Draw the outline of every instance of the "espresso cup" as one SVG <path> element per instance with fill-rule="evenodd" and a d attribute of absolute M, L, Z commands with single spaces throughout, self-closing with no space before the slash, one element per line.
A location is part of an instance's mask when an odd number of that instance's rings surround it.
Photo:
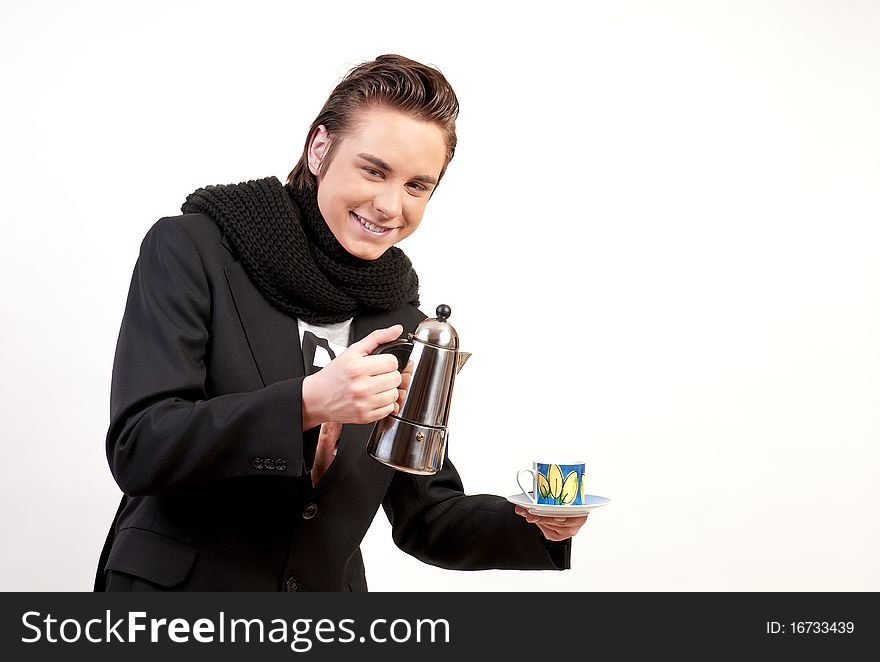
<path fill-rule="evenodd" d="M 585 462 L 539 462 L 535 461 L 532 469 L 522 469 L 517 474 L 517 482 L 522 491 L 531 502 L 536 504 L 565 506 L 585 504 L 585 478 L 584 474 Z M 525 488 L 520 477 L 525 473 L 529 473 L 531 477 L 531 490 Z"/>

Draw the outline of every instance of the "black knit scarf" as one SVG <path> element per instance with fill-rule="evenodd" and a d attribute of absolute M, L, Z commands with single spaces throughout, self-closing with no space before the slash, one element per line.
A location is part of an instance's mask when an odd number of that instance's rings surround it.
<path fill-rule="evenodd" d="M 349 254 L 336 239 L 325 222 L 318 207 L 316 191 L 282 186 L 277 178 L 270 177 L 231 185 L 207 186 L 189 195 L 181 208 L 182 213 L 204 213 L 213 218 L 236 250 L 248 275 L 266 299 L 283 312 L 311 323 L 334 323 L 346 320 L 365 310 L 392 310 L 408 303 L 418 306 L 418 277 L 410 261 L 401 249 L 392 246 L 377 260 L 365 260 Z"/>

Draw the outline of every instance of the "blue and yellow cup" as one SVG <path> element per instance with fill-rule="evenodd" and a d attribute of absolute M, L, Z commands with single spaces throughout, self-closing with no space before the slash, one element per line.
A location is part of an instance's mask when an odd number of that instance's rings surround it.
<path fill-rule="evenodd" d="M 521 469 L 517 475 L 517 482 L 523 492 L 532 503 L 544 505 L 572 506 L 584 504 L 586 495 L 584 470 L 585 462 L 533 462 L 533 469 Z M 519 478 L 525 473 L 532 475 L 531 490 L 526 489 Z"/>

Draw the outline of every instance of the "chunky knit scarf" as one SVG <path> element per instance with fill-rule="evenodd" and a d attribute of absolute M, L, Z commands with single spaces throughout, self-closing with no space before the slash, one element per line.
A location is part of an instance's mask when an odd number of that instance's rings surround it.
<path fill-rule="evenodd" d="M 335 238 L 320 213 L 316 191 L 282 186 L 277 178 L 271 177 L 230 185 L 208 186 L 189 195 L 180 210 L 184 213 L 203 213 L 212 217 L 230 241 L 243 263 L 244 269 L 261 292 L 275 307 L 288 314 L 311 323 L 334 323 L 344 321 L 367 309 L 392 310 L 408 303 L 418 305 L 418 278 L 408 257 L 398 247 L 391 247 L 377 260 L 365 260 L 349 254 Z"/>

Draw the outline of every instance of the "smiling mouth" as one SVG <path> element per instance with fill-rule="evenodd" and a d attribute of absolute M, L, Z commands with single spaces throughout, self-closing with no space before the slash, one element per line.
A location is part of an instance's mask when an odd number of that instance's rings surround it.
<path fill-rule="evenodd" d="M 359 215 L 351 211 L 351 214 L 355 220 L 359 222 L 364 228 L 372 234 L 379 236 L 386 234 L 396 228 L 389 228 L 378 225 L 367 220 L 359 216 Z"/>

